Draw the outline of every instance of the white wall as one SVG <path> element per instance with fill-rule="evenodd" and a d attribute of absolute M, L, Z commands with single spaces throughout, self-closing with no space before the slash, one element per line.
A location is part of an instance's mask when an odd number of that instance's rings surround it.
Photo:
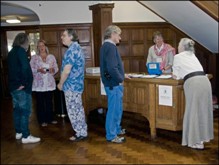
<path fill-rule="evenodd" d="M 92 23 L 92 11 L 88 7 L 97 3 L 103 3 L 100 1 L 3 1 L 5 2 L 19 5 L 27 8 L 33 11 L 38 15 L 41 25 L 48 24 L 58 24 L 79 23 Z M 164 20 L 159 17 L 152 12 L 135 1 L 113 1 L 114 5 L 113 12 L 113 22 L 164 22 Z"/>

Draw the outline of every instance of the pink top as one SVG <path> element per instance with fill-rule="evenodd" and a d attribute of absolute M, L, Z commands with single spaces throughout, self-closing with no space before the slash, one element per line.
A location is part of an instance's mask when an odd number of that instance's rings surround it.
<path fill-rule="evenodd" d="M 56 83 L 54 77 L 54 75 L 58 72 L 58 68 L 56 60 L 54 56 L 55 55 L 49 54 L 46 58 L 46 62 L 43 61 L 40 55 L 33 55 L 31 58 L 30 64 L 32 69 L 33 75 L 33 82 L 32 91 L 51 91 L 56 89 Z M 36 72 L 38 71 L 36 70 L 41 68 L 45 68 L 46 69 L 50 68 L 54 68 L 55 72 L 53 74 L 48 72 L 47 72 L 44 74 L 40 72 Z"/>

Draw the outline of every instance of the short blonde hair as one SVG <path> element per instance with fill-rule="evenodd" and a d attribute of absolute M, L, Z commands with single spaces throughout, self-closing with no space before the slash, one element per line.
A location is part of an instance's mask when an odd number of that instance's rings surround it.
<path fill-rule="evenodd" d="M 104 39 L 109 39 L 110 38 L 112 33 L 115 32 L 113 33 L 121 34 L 122 31 L 121 30 L 118 26 L 114 25 L 111 25 L 107 27 L 104 34 Z"/>

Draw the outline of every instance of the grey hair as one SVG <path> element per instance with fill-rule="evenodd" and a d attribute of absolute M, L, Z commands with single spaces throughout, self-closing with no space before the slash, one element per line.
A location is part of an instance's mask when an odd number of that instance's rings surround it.
<path fill-rule="evenodd" d="M 115 32 L 113 33 L 121 34 L 122 31 L 121 30 L 118 26 L 114 25 L 111 25 L 107 27 L 104 33 L 104 39 L 109 39 L 110 38 L 112 33 Z"/>
<path fill-rule="evenodd" d="M 66 28 L 68 29 L 63 30 L 67 32 L 69 36 L 72 36 L 72 40 L 70 40 L 74 42 L 75 41 L 79 42 L 79 40 L 76 30 L 70 28 Z"/>
<path fill-rule="evenodd" d="M 44 43 L 45 47 L 46 53 L 49 54 L 49 50 L 45 41 L 46 40 L 42 40 L 42 39 L 38 41 L 37 44 L 37 52 L 35 52 L 39 55 L 40 54 L 40 50 L 38 46 L 40 42 L 43 43 Z"/>
<path fill-rule="evenodd" d="M 195 53 L 195 47 L 194 49 L 195 42 L 191 39 L 187 38 L 183 38 L 180 40 L 180 44 L 184 49 L 186 51 L 190 51 L 194 53 Z"/>
<path fill-rule="evenodd" d="M 29 45 L 29 38 L 28 34 L 24 33 L 18 33 L 15 38 L 13 42 L 12 47 L 19 46 L 21 46 L 25 48 L 26 49 L 28 49 Z"/>

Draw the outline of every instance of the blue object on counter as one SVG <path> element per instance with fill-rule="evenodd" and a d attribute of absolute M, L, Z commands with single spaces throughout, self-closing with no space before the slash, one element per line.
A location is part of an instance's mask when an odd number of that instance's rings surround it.
<path fill-rule="evenodd" d="M 152 63 L 149 63 L 145 66 L 147 66 L 148 74 L 151 75 L 161 75 L 162 73 L 162 71 L 160 69 L 160 63 L 154 62 L 150 62 Z"/>

